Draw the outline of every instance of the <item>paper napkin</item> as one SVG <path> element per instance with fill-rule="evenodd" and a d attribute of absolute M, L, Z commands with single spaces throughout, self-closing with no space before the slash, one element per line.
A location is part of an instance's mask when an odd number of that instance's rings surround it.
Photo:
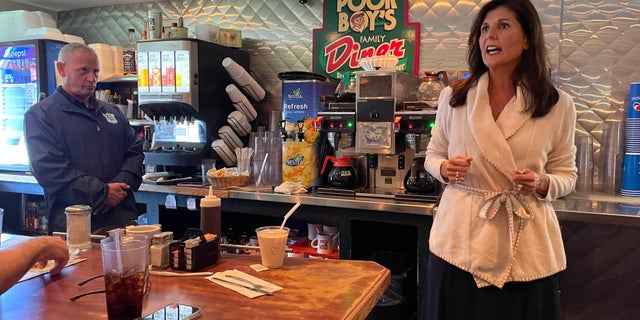
<path fill-rule="evenodd" d="M 240 280 L 225 276 L 227 275 L 231 275 L 242 278 L 260 286 L 260 289 L 265 291 L 272 292 L 283 290 L 283 288 L 271 283 L 238 270 L 234 269 L 221 272 L 217 272 L 205 279 L 207 279 L 226 288 L 233 290 L 249 298 L 254 298 L 265 295 L 265 294 L 242 287 L 243 286 L 251 286 L 250 284 Z M 239 286 L 229 283 L 217 280 L 218 279 L 223 279 L 228 282 L 237 283 Z"/>

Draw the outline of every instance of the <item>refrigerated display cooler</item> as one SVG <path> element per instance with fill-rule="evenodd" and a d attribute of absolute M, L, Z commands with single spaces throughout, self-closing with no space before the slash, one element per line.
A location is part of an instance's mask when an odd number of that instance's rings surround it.
<path fill-rule="evenodd" d="M 54 63 L 57 59 L 59 51 L 67 43 L 51 40 L 26 40 L 10 42 L 0 42 L 0 170 L 29 171 L 28 161 L 23 132 L 24 113 L 34 104 L 41 99 L 52 94 L 56 88 L 56 75 Z"/>

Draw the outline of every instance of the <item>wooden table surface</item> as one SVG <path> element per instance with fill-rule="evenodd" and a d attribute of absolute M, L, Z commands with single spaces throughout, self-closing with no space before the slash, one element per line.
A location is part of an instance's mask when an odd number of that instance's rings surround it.
<path fill-rule="evenodd" d="M 201 271 L 221 271 L 237 269 L 285 288 L 272 295 L 251 299 L 209 281 L 201 277 L 189 277 L 183 278 L 150 276 L 151 293 L 144 298 L 143 315 L 150 313 L 170 303 L 182 303 L 200 307 L 204 319 L 365 319 L 390 283 L 390 274 L 389 270 L 371 261 L 306 259 L 302 258 L 286 258 L 283 268 L 257 272 L 248 266 L 260 262 L 259 255 L 224 254 L 217 263 Z M 105 294 L 89 295 L 72 302 L 68 298 L 79 293 L 105 288 L 101 278 L 92 281 L 80 288 L 76 283 L 93 275 L 102 273 L 101 255 L 98 243 L 92 248 L 80 254 L 89 260 L 65 268 L 61 277 L 52 278 L 48 274 L 18 283 L 0 296 L 0 319 L 73 319 L 92 320 L 107 319 Z M 3 249 L 23 240 L 20 236 L 9 236 L 5 235 L 2 244 Z"/>

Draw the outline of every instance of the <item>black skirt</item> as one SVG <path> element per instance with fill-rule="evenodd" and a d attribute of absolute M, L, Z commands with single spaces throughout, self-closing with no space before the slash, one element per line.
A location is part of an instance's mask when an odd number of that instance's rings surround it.
<path fill-rule="evenodd" d="M 471 274 L 452 265 L 438 257 L 430 253 L 428 263 L 427 283 L 424 288 L 422 306 L 423 320 L 557 320 L 561 320 L 560 301 L 560 294 L 557 274 L 530 282 L 508 282 L 500 289 L 493 286 L 478 288 Z"/>

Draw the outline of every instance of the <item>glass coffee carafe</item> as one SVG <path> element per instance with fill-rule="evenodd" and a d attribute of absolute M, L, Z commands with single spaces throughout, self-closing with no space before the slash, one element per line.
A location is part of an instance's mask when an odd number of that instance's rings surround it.
<path fill-rule="evenodd" d="M 448 77 L 446 71 L 440 71 L 433 73 L 429 72 L 425 72 L 425 77 L 421 79 L 421 82 L 419 83 L 417 95 L 418 100 L 427 102 L 430 106 L 437 107 L 437 103 L 439 96 L 441 92 L 448 84 Z"/>
<path fill-rule="evenodd" d="M 418 194 L 437 194 L 440 190 L 440 185 L 438 181 L 425 170 L 424 165 L 425 157 L 417 157 L 413 159 L 410 170 L 407 173 L 404 179 L 404 186 L 407 193 Z"/>

